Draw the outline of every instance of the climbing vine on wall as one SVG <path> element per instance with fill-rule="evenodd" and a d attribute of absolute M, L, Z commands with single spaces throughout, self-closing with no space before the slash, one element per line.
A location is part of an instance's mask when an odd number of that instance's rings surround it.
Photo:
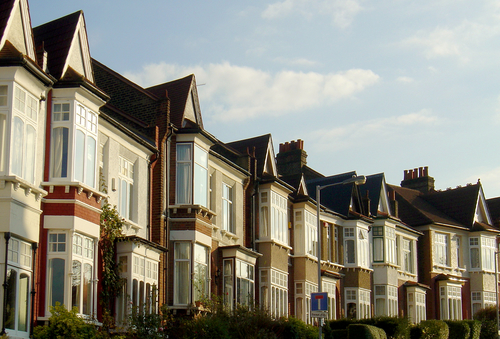
<path fill-rule="evenodd" d="M 120 292 L 125 281 L 120 277 L 120 268 L 116 258 L 116 253 L 115 249 L 116 243 L 116 239 L 123 237 L 122 231 L 124 223 L 115 206 L 110 205 L 106 198 L 103 204 L 100 220 L 100 228 L 101 234 L 99 242 L 99 246 L 102 257 L 103 270 L 102 273 L 102 289 L 100 295 L 100 303 L 103 307 L 104 319 L 103 323 L 104 327 L 110 327 L 113 323 L 113 318 L 110 313 L 113 302 Z M 105 188 L 101 191 L 106 192 Z"/>

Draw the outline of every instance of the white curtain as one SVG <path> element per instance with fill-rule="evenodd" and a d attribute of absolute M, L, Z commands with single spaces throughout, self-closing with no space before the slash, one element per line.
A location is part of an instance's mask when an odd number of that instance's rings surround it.
<path fill-rule="evenodd" d="M 56 178 L 60 178 L 67 177 L 67 170 L 68 148 L 68 128 L 61 127 L 57 128 L 54 128 L 52 132 L 52 176 Z"/>

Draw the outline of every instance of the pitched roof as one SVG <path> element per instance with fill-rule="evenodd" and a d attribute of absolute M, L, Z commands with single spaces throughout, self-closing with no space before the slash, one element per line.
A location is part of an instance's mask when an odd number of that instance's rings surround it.
<path fill-rule="evenodd" d="M 172 81 L 162 84 L 147 88 L 145 89 L 154 95 L 161 97 L 167 96 L 171 100 L 170 109 L 170 115 L 171 123 L 179 128 L 184 127 L 182 125 L 185 112 L 191 92 L 196 96 L 195 104 L 197 105 L 197 97 L 194 73 L 183 78 Z M 196 118 L 199 127 L 203 129 L 203 125 L 200 114 L 197 114 Z M 199 107 L 194 107 L 195 111 L 199 113 Z"/>
<path fill-rule="evenodd" d="M 100 109 L 115 119 L 130 126 L 135 130 L 154 138 L 154 130 L 152 127 L 156 125 L 159 114 L 168 114 L 166 105 L 163 103 L 167 101 L 167 97 L 159 98 L 96 60 L 92 60 L 94 72 L 95 83 L 110 96 L 110 100 Z"/>
<path fill-rule="evenodd" d="M 15 4 L 15 0 L 5 0 L 1 2 L 0 3 L 0 36 L 3 36 L 5 32 L 7 24 L 13 9 L 13 5 Z"/>
<path fill-rule="evenodd" d="M 456 220 L 463 225 L 469 228 L 473 226 L 474 220 L 480 189 L 480 183 L 463 187 L 458 187 L 454 189 L 450 189 L 445 191 L 436 191 L 423 195 L 422 198 L 441 211 Z"/>
<path fill-rule="evenodd" d="M 247 139 L 232 142 L 225 144 L 228 146 L 244 154 L 252 154 L 255 148 L 255 157 L 257 160 L 257 174 L 260 178 L 262 176 L 269 146 L 272 142 L 271 134 L 267 134 L 255 137 Z"/>
<path fill-rule="evenodd" d="M 43 46 L 48 53 L 48 72 L 57 79 L 61 79 L 66 62 L 79 20 L 83 13 L 81 10 L 60 18 L 34 28 L 33 29 L 35 40 L 35 46 Z"/>
<path fill-rule="evenodd" d="M 353 199 L 356 186 L 354 183 L 348 184 L 340 184 L 344 181 L 351 178 L 357 174 L 354 171 L 331 176 L 314 179 L 305 181 L 309 195 L 312 199 L 316 200 L 316 186 L 318 185 L 322 186 L 334 184 L 339 184 L 329 187 L 323 188 L 321 191 L 321 205 L 346 217 L 349 215 L 351 203 Z"/>
<path fill-rule="evenodd" d="M 381 199 L 382 187 L 385 181 L 384 178 L 384 173 L 377 174 L 366 176 L 366 183 L 359 186 L 361 197 L 366 197 L 367 195 L 370 200 L 370 215 L 377 216 L 379 204 Z"/>
<path fill-rule="evenodd" d="M 487 199 L 487 203 L 488 209 L 489 210 L 492 221 L 495 225 L 499 225 L 500 223 L 500 197 L 496 197 L 496 198 Z"/>
<path fill-rule="evenodd" d="M 464 227 L 460 223 L 444 213 L 422 198 L 423 193 L 416 190 L 392 185 L 388 185 L 388 187 L 396 192 L 396 199 L 398 202 L 398 216 L 402 221 L 411 226 L 419 226 L 434 223 L 442 224 L 460 227 Z"/>

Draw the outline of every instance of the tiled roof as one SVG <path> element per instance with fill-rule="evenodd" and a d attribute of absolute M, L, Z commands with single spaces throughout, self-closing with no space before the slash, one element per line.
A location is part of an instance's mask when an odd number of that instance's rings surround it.
<path fill-rule="evenodd" d="M 349 211 L 352 198 L 353 200 L 353 191 L 356 187 L 353 182 L 352 184 L 341 184 L 334 186 L 325 188 L 321 190 L 321 205 L 346 217 L 349 215 Z M 355 176 L 356 172 L 353 171 L 332 176 L 315 179 L 306 181 L 306 184 L 309 195 L 312 199 L 316 200 L 316 186 L 318 185 L 323 186 L 331 184 L 340 183 Z"/>
<path fill-rule="evenodd" d="M 462 224 L 433 205 L 421 196 L 425 195 L 419 191 L 392 185 L 388 185 L 388 187 L 396 192 L 396 199 L 398 202 L 398 215 L 401 220 L 407 224 L 414 227 L 434 223 L 442 224 L 461 227 L 467 227 Z"/>
<path fill-rule="evenodd" d="M 80 16 L 84 14 L 81 10 L 37 27 L 33 28 L 35 43 L 37 48 L 43 44 L 44 48 L 48 53 L 48 72 L 58 80 L 63 76 L 62 72 L 71 46 Z"/>
<path fill-rule="evenodd" d="M 154 131 L 150 126 L 155 126 L 159 114 L 167 114 L 166 109 L 162 110 L 163 101 L 168 101 L 165 97 L 161 99 L 95 60 L 93 60 L 94 75 L 96 84 L 106 92 L 110 96 L 110 100 L 106 104 L 101 110 L 115 119 L 120 122 L 126 124 L 135 130 L 152 137 L 154 136 Z"/>
<path fill-rule="evenodd" d="M 252 154 L 254 147 L 255 149 L 255 156 L 257 160 L 257 174 L 260 178 L 263 172 L 263 168 L 267 153 L 269 144 L 272 143 L 271 134 L 267 134 L 265 135 L 259 136 L 247 139 L 232 142 L 225 144 L 228 146 L 244 154 L 248 153 Z"/>
<path fill-rule="evenodd" d="M 167 96 L 170 100 L 170 118 L 172 124 L 179 128 L 182 127 L 182 119 L 185 111 L 186 105 L 194 78 L 193 73 L 183 78 L 162 84 L 147 88 L 145 89 L 158 97 L 163 97 Z M 202 123 L 199 127 L 203 128 Z"/>
<path fill-rule="evenodd" d="M 493 224 L 498 225 L 500 222 L 500 197 L 496 197 L 496 198 L 487 199 L 487 204 Z"/>
<path fill-rule="evenodd" d="M 369 211 L 372 216 L 376 216 L 378 213 L 378 208 L 380 200 L 380 195 L 382 191 L 382 186 L 384 182 L 384 173 L 377 174 L 366 176 L 366 183 L 359 186 L 360 194 L 362 198 L 366 197 L 367 193 L 370 200 L 370 211 Z"/>
<path fill-rule="evenodd" d="M 12 12 L 13 6 L 15 2 L 15 0 L 4 0 L 0 2 L 0 36 L 4 35 L 8 20 Z"/>

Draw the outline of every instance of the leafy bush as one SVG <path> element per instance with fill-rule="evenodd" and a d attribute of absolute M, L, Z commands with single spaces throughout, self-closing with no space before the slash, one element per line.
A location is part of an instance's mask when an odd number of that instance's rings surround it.
<path fill-rule="evenodd" d="M 480 339 L 481 327 L 481 322 L 477 320 L 462 320 L 466 323 L 467 323 L 470 329 L 470 334 L 469 338 L 472 339 Z M 451 333 L 450 336 L 451 338 Z"/>
<path fill-rule="evenodd" d="M 354 320 L 356 319 L 343 319 L 327 321 L 327 322 L 324 328 L 325 338 L 328 339 L 333 338 L 332 331 L 340 329 L 346 329 L 351 324 L 366 324 L 375 326 L 384 330 L 388 339 L 405 339 L 409 338 L 409 320 L 405 317 L 379 317 L 375 318 Z"/>
<path fill-rule="evenodd" d="M 348 330 L 346 329 L 338 329 L 334 330 L 331 330 L 328 335 L 325 332 L 325 338 L 334 339 L 344 339 L 348 337 Z"/>
<path fill-rule="evenodd" d="M 34 328 L 34 339 L 75 338 L 89 339 L 97 337 L 97 332 L 94 325 L 88 324 L 81 318 L 77 316 L 78 311 L 74 307 L 70 312 L 62 305 L 56 302 L 56 306 L 50 308 L 51 316 L 49 319 L 49 324 L 45 326 L 38 326 Z"/>
<path fill-rule="evenodd" d="M 284 339 L 290 339 L 317 338 L 319 334 L 318 328 L 312 325 L 307 324 L 301 320 L 294 317 L 290 317 L 288 318 L 283 318 L 279 319 L 280 326 L 283 328 L 281 336 Z"/>
<path fill-rule="evenodd" d="M 448 339 L 449 335 L 449 330 L 448 326 L 444 321 L 438 320 L 427 320 L 423 321 L 411 328 L 410 333 L 410 339 Z"/>
<path fill-rule="evenodd" d="M 497 338 L 497 311 L 495 306 L 491 306 L 480 310 L 474 315 L 474 319 L 481 322 L 481 326 L 480 339 L 484 339 Z"/>
<path fill-rule="evenodd" d="M 461 321 L 445 320 L 445 323 L 448 325 L 449 329 L 449 337 L 455 339 L 469 339 L 470 337 L 470 333 L 471 331 L 469 326 L 465 321 Z"/>
<path fill-rule="evenodd" d="M 361 324 L 352 324 L 347 327 L 348 333 L 348 338 L 365 339 L 386 339 L 387 337 L 385 331 L 377 327 L 371 325 Z"/>

